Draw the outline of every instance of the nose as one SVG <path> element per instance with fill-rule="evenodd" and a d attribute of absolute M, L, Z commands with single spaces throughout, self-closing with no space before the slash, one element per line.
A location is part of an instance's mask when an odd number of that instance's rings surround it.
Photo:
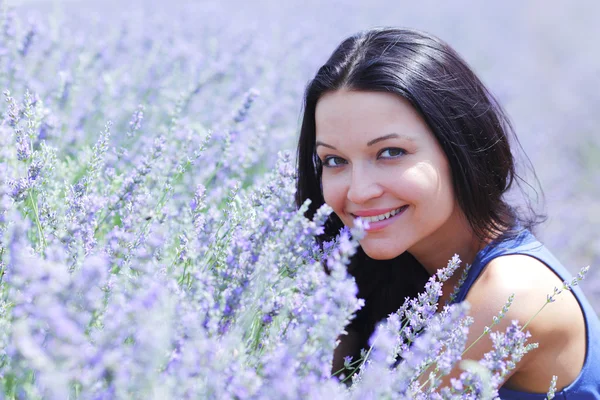
<path fill-rule="evenodd" d="M 368 170 L 368 168 L 357 167 L 355 166 L 352 171 L 350 183 L 347 194 L 347 199 L 354 204 L 363 204 L 374 198 L 380 197 L 383 193 L 383 189 L 379 183 L 377 175 Z"/>

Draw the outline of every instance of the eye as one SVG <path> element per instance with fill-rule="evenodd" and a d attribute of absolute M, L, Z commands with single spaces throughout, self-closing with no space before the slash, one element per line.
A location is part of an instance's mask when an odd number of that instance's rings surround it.
<path fill-rule="evenodd" d="M 406 152 L 406 151 L 400 148 L 385 148 L 379 153 L 379 157 L 387 159 L 393 158 L 397 158 L 402 155 L 407 153 Z"/>
<path fill-rule="evenodd" d="M 330 168 L 340 167 L 339 166 L 345 163 L 345 161 L 343 158 L 335 156 L 328 156 L 330 157 L 326 157 L 323 161 L 323 166 Z"/>

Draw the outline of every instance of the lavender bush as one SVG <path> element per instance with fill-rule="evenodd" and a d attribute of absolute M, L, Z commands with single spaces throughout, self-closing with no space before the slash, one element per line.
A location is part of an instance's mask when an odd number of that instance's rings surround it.
<path fill-rule="evenodd" d="M 240 22 L 244 16 L 229 15 L 231 29 L 223 30 L 211 20 L 211 8 L 180 8 L 177 24 L 143 8 L 128 11 L 107 23 L 108 14 L 91 13 L 84 19 L 71 20 L 69 11 L 49 17 L 12 8 L 0 1 L 0 86 L 4 96 L 0 112 L 0 381 L 0 398 L 15 399 L 209 398 L 234 399 L 496 398 L 499 381 L 535 343 L 528 344 L 526 329 L 513 323 L 505 332 L 491 332 L 494 349 L 477 363 L 462 361 L 465 372 L 447 388 L 439 389 L 440 380 L 461 360 L 470 323 L 467 303 L 447 306 L 435 314 L 442 284 L 461 264 L 457 256 L 428 281 L 424 294 L 407 302 L 376 328 L 369 351 L 358 360 L 346 360 L 357 372 L 351 376 L 331 377 L 331 361 L 337 338 L 363 303 L 346 268 L 363 232 L 361 223 L 355 231 L 344 231 L 321 251 L 314 242 L 331 210 L 324 205 L 310 222 L 294 205 L 294 161 L 289 151 L 289 124 L 300 91 L 279 68 L 301 76 L 306 66 L 298 61 L 311 50 L 300 31 L 287 38 L 298 45 L 297 58 L 263 45 L 264 31 Z M 510 305 L 511 301 L 490 324 L 494 326 Z M 539 304 L 550 304 L 560 289 Z M 585 271 L 561 291 L 582 280 Z M 552 398 L 557 379 L 553 380 L 548 396 Z"/>

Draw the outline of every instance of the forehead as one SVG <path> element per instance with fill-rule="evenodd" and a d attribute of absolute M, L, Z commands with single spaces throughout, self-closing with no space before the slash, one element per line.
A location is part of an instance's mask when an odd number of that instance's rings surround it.
<path fill-rule="evenodd" d="M 392 93 L 339 90 L 327 93 L 321 97 L 317 103 L 315 114 L 316 132 L 317 138 L 333 137 L 357 134 L 366 137 L 381 135 L 392 129 L 405 133 L 419 131 L 426 127 L 425 123 L 409 101 Z"/>

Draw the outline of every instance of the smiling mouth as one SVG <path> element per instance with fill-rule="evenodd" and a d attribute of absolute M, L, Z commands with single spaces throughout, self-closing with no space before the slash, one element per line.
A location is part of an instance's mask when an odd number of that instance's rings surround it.
<path fill-rule="evenodd" d="M 385 220 L 390 218 L 405 210 L 408 206 L 409 205 L 406 205 L 389 212 L 374 216 L 364 217 L 359 217 L 364 221 L 368 221 L 366 222 L 372 223 Z M 358 216 L 351 214 L 354 218 L 358 218 Z"/>

